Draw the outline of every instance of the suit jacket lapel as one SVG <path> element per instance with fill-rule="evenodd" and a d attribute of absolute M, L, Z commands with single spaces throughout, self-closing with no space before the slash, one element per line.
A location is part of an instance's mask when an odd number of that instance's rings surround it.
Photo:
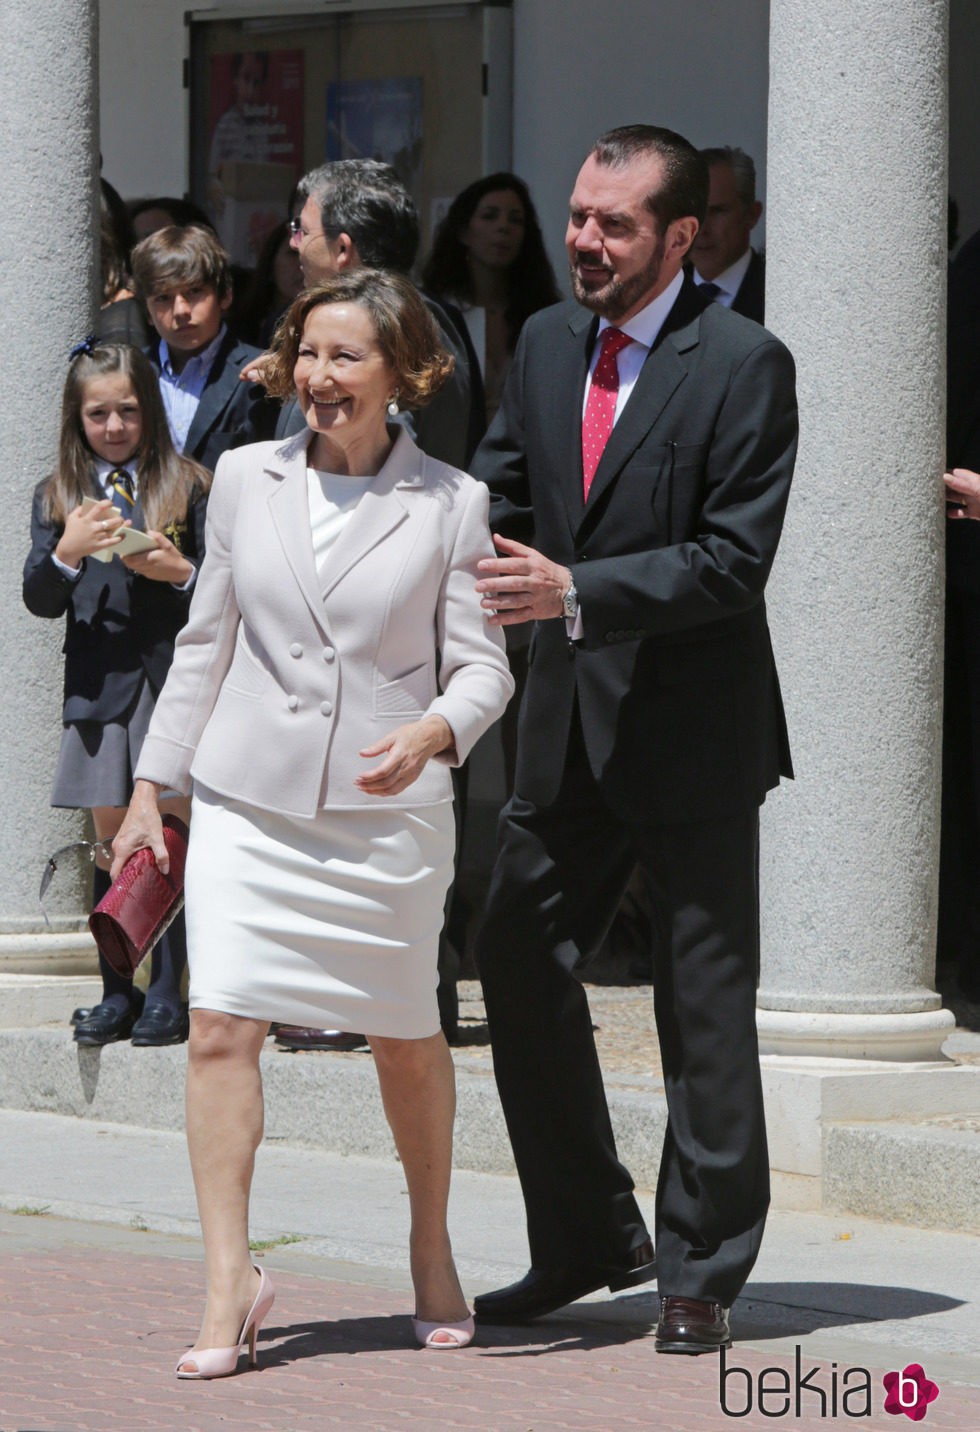
<path fill-rule="evenodd" d="M 325 616 L 319 580 L 315 565 L 310 524 L 307 484 L 307 436 L 299 440 L 291 439 L 276 449 L 267 470 L 278 479 L 269 496 L 268 502 L 271 520 L 295 579 L 318 625 L 326 631 Z"/>
<path fill-rule="evenodd" d="M 321 580 L 323 597 L 327 597 L 342 579 L 356 566 L 369 550 L 383 540 L 408 517 L 408 509 L 405 499 L 398 490 L 421 487 L 424 479 L 421 469 L 424 459 L 405 430 L 400 429 L 391 453 L 380 471 L 368 486 L 329 554 L 326 569 Z"/>
<path fill-rule="evenodd" d="M 556 366 L 550 389 L 554 405 L 552 422 L 556 460 L 555 469 L 560 475 L 561 488 L 567 511 L 570 530 L 574 536 L 583 518 L 582 416 L 585 388 L 598 319 L 580 307 L 569 319 L 570 340 L 556 357 Z M 569 393 L 573 397 L 569 409 Z"/>
<path fill-rule="evenodd" d="M 699 297 L 693 280 L 688 277 L 643 366 L 628 400 L 614 427 L 593 479 L 585 509 L 586 516 L 594 508 L 598 499 L 616 478 L 636 449 L 661 417 L 674 393 L 687 376 L 688 367 L 681 355 L 699 342 L 700 314 L 707 305 L 707 301 Z"/>
<path fill-rule="evenodd" d="M 408 517 L 408 504 L 398 489 L 421 487 L 425 479 L 419 465 L 425 461 L 402 429 L 384 466 L 366 489 L 329 554 L 324 577 L 317 572 L 311 533 L 307 479 L 309 433 L 287 441 L 276 448 L 267 470 L 278 479 L 268 499 L 272 523 L 294 577 L 319 627 L 328 630 L 324 601 L 331 591 L 358 563 L 366 553 Z"/>
<path fill-rule="evenodd" d="M 239 366 L 232 361 L 232 352 L 237 347 L 230 335 L 226 335 L 225 341 L 220 345 L 189 429 L 185 443 L 185 451 L 189 455 L 216 424 L 232 396 L 237 392 Z"/>

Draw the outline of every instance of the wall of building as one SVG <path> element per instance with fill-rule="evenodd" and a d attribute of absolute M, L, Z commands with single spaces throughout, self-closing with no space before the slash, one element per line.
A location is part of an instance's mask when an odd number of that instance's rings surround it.
<path fill-rule="evenodd" d="M 700 147 L 728 143 L 740 145 L 755 158 L 764 198 L 768 79 L 768 0 L 688 0 L 683 6 L 672 0 L 603 0 L 516 0 L 514 9 L 515 75 L 514 164 L 532 188 L 558 273 L 565 270 L 561 238 L 570 190 L 580 161 L 599 132 L 622 123 L 654 122 L 676 129 Z"/>
<path fill-rule="evenodd" d="M 570 186 L 580 159 L 597 133 L 616 124 L 640 120 L 668 124 L 700 144 L 739 143 L 757 159 L 763 186 L 766 130 L 768 0 L 688 0 L 682 7 L 673 0 L 606 0 L 598 8 L 592 0 L 514 0 L 515 95 L 514 166 L 531 184 L 559 273 L 565 271 L 561 238 Z M 186 41 L 185 0 L 100 0 L 102 172 L 127 198 L 158 193 L 183 193 L 187 180 L 187 118 L 182 72 Z M 289 8 L 271 0 L 269 10 Z"/>
<path fill-rule="evenodd" d="M 183 63 L 185 52 L 184 0 L 101 0 L 99 9 L 101 150 L 103 175 L 126 199 L 164 194 L 183 195 L 187 185 L 187 150 L 186 93 L 183 88 Z"/>

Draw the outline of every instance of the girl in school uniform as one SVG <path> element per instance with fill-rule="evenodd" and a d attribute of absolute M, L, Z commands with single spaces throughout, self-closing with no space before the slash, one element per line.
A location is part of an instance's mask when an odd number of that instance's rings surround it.
<path fill-rule="evenodd" d="M 88 808 L 98 842 L 111 842 L 121 823 L 133 788 L 133 772 L 155 701 L 171 663 L 176 635 L 185 622 L 204 547 L 204 518 L 210 474 L 174 450 L 153 367 L 138 349 L 89 339 L 73 350 L 64 392 L 57 467 L 34 491 L 31 550 L 24 569 L 23 600 L 35 616 L 66 618 L 63 732 L 51 803 L 56 807 Z M 75 1042 L 98 1046 L 131 1036 L 135 1045 L 177 1044 L 187 1037 L 187 1015 L 180 988 L 187 957 L 182 914 L 155 948 L 146 998 L 100 960 L 103 998 L 91 1011 L 76 1011 Z M 125 557 L 114 553 L 127 526 L 145 529 L 154 547 Z M 99 852 L 94 875 L 93 904 L 109 889 L 108 863 Z M 190 801 L 175 795 L 166 807 L 187 821 Z"/>

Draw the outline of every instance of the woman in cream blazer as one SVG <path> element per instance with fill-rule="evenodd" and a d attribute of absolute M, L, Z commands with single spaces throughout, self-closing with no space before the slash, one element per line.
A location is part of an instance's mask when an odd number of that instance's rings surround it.
<path fill-rule="evenodd" d="M 450 773 L 502 710 L 513 688 L 500 633 L 487 625 L 475 588 L 479 560 L 492 554 L 485 486 L 420 452 L 404 429 L 386 426 L 386 407 L 424 403 L 450 370 L 427 310 L 410 282 L 362 269 L 298 297 L 278 336 L 270 387 L 278 397 L 296 390 L 309 427 L 304 436 L 232 450 L 218 462 L 208 508 L 207 559 L 141 754 L 130 815 L 114 845 L 114 876 L 132 851 L 147 844 L 166 868 L 156 797 L 166 787 L 194 793 L 186 882 L 191 1018 L 187 1094 L 188 1137 L 205 1245 L 209 1297 L 198 1341 L 177 1367 L 179 1377 L 227 1376 L 254 1338 L 274 1296 L 267 1276 L 252 1267 L 248 1247 L 248 1189 L 263 1122 L 259 1055 L 271 1021 L 368 1032 L 385 1109 L 405 1171 L 412 1210 L 411 1252 L 416 1336 L 426 1347 L 457 1348 L 472 1340 L 473 1326 L 458 1282 L 446 1225 L 455 1094 L 452 1061 L 438 1022 L 436 952 L 454 845 Z"/>

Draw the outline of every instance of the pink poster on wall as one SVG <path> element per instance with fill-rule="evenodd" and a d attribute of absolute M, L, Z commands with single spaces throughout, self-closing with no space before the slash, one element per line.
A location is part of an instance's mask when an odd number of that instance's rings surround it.
<path fill-rule="evenodd" d="M 252 265 L 268 231 L 287 217 L 288 196 L 301 171 L 303 131 L 303 50 L 261 51 L 221 53 L 211 57 L 208 145 L 208 208 L 220 235 L 236 263 Z"/>

